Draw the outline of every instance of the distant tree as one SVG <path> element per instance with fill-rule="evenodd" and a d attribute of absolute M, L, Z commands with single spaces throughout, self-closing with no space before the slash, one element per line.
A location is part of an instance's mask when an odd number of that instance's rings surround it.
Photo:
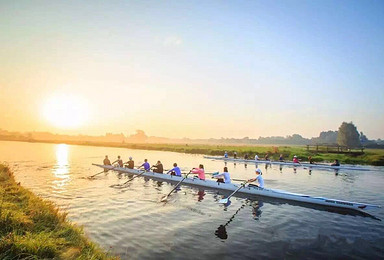
<path fill-rule="evenodd" d="M 351 148 L 355 147 L 359 147 L 361 145 L 359 137 L 359 134 L 355 125 L 351 122 L 349 123 L 343 122 L 339 128 L 337 138 L 337 143 L 342 146 L 346 146 Z"/>
<path fill-rule="evenodd" d="M 360 140 L 361 144 L 367 143 L 369 141 L 367 137 L 365 136 L 363 132 L 360 132 Z"/>

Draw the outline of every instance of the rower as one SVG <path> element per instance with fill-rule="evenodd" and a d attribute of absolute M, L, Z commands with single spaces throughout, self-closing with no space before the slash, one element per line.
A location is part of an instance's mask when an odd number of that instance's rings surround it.
<path fill-rule="evenodd" d="M 248 182 L 253 182 L 257 180 L 258 181 L 258 185 L 254 185 L 260 187 L 260 188 L 264 188 L 264 181 L 262 175 L 261 177 L 262 173 L 262 172 L 259 168 L 255 170 L 255 172 L 257 176 L 254 178 L 248 180 Z M 250 186 L 252 186 L 255 184 L 250 184 Z"/>
<path fill-rule="evenodd" d="M 201 163 L 199 166 L 199 168 L 193 168 L 191 172 L 191 173 L 196 174 L 198 174 L 198 178 L 201 180 L 205 180 L 205 174 L 204 167 Z"/>
<path fill-rule="evenodd" d="M 299 160 L 295 154 L 293 158 L 293 163 L 300 163 Z"/>
<path fill-rule="evenodd" d="M 330 165 L 333 166 L 340 166 L 339 160 L 338 159 L 334 159 L 336 160 Z"/>
<path fill-rule="evenodd" d="M 283 154 L 280 154 L 279 159 L 280 162 L 283 162 L 284 161 Z"/>
<path fill-rule="evenodd" d="M 127 165 L 124 167 L 131 169 L 135 168 L 134 167 L 134 162 L 132 158 L 133 157 L 129 157 L 129 162 L 128 160 L 125 164 Z"/>
<path fill-rule="evenodd" d="M 237 157 L 237 152 L 235 150 L 233 154 L 234 158 L 235 160 Z"/>
<path fill-rule="evenodd" d="M 225 151 L 224 156 L 224 158 L 228 158 L 228 154 L 227 151 Z"/>
<path fill-rule="evenodd" d="M 107 155 L 106 155 L 104 160 L 103 161 L 104 166 L 105 165 L 109 165 L 110 167 L 111 163 L 110 160 L 109 160 Z M 106 169 L 104 169 L 104 172 L 108 172 L 108 170 Z"/>
<path fill-rule="evenodd" d="M 249 156 L 247 152 L 244 156 L 244 159 L 247 160 L 248 160 Z"/>
<path fill-rule="evenodd" d="M 256 153 L 255 157 L 255 161 L 258 161 L 259 159 L 258 155 Z"/>
<path fill-rule="evenodd" d="M 269 153 L 266 153 L 264 160 L 269 161 Z"/>
<path fill-rule="evenodd" d="M 149 164 L 147 159 L 145 159 L 143 164 L 139 167 L 137 168 L 140 169 L 141 167 L 145 167 L 144 168 L 145 171 L 149 171 L 150 169 L 150 164 Z"/>
<path fill-rule="evenodd" d="M 163 163 L 162 165 L 161 161 L 157 161 L 157 164 L 152 166 L 152 168 L 156 168 L 153 170 L 153 172 L 158 173 L 164 174 L 163 173 Z"/>
<path fill-rule="evenodd" d="M 177 176 L 181 176 L 181 170 L 177 165 L 177 163 L 175 163 L 173 164 L 174 168 L 173 168 L 166 173 L 167 174 L 171 173 L 170 174 L 170 175 Z"/>
<path fill-rule="evenodd" d="M 111 164 L 110 160 L 109 160 L 107 155 L 106 154 L 104 161 L 103 159 L 103 164 L 106 165 L 111 165 Z"/>
<path fill-rule="evenodd" d="M 117 162 L 119 167 L 124 167 L 123 161 L 119 155 L 118 158 L 116 161 Z"/>
<path fill-rule="evenodd" d="M 223 173 L 214 174 L 212 177 L 213 178 L 217 178 L 217 182 L 223 183 L 227 183 L 227 184 L 231 183 L 230 174 L 228 173 L 228 169 L 229 168 L 225 167 L 224 166 Z"/>
<path fill-rule="evenodd" d="M 314 164 L 314 162 L 311 156 L 308 156 L 308 160 L 310 164 Z"/>

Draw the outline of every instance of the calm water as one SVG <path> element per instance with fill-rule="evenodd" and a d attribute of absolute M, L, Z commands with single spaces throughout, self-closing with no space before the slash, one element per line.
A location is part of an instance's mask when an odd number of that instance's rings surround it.
<path fill-rule="evenodd" d="M 299 258 L 314 259 L 325 258 L 384 259 L 384 222 L 373 218 L 356 215 L 336 213 L 314 208 L 278 202 L 265 198 L 248 200 L 241 198 L 233 198 L 231 206 L 225 207 L 216 202 L 223 197 L 216 191 L 184 186 L 165 203 L 160 203 L 159 199 L 174 187 L 169 184 L 138 178 L 132 181 L 128 187 L 121 189 L 109 188 L 111 184 L 121 183 L 127 180 L 128 176 L 119 176 L 112 172 L 93 180 L 83 178 L 101 171 L 90 164 L 102 162 L 105 155 L 109 155 L 112 160 L 120 154 L 125 161 L 131 155 L 137 164 L 147 158 L 153 165 L 159 158 L 168 169 L 174 161 L 187 170 L 203 162 L 207 173 L 223 169 L 224 162 L 206 160 L 200 155 L 191 155 L 166 152 L 68 145 L 13 142 L 0 141 L 0 162 L 6 161 L 15 172 L 17 181 L 37 194 L 53 201 L 69 214 L 70 220 L 83 226 L 87 235 L 107 250 L 126 259 L 203 259 L 221 257 L 225 259 L 236 258 L 280 258 L 295 259 Z M 265 169 L 265 165 L 260 165 L 267 187 L 319 196 L 384 205 L 384 195 L 382 191 L 384 180 L 384 168 L 375 167 L 371 172 L 343 171 L 336 176 L 333 171 L 313 170 L 310 175 L 308 170 L 285 167 L 280 171 L 279 166 Z M 227 163 L 233 178 L 245 179 L 254 176 L 255 165 L 250 165 Z M 384 208 L 369 210 L 376 218 L 384 219 Z"/>

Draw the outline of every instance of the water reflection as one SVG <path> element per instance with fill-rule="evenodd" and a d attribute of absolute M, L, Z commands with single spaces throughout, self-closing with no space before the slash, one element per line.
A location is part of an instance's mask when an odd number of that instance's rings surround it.
<path fill-rule="evenodd" d="M 68 183 L 70 179 L 69 172 L 70 167 L 69 166 L 68 157 L 69 153 L 69 149 L 68 145 L 64 144 L 59 144 L 55 146 L 56 159 L 56 163 L 53 167 L 52 171 L 54 175 L 57 179 L 53 181 L 53 188 L 58 190 L 63 189 L 64 186 Z"/>
<path fill-rule="evenodd" d="M 204 189 L 199 188 L 197 195 L 198 195 L 198 202 L 202 202 L 200 201 L 204 200 L 204 197 L 206 194 Z"/>
<path fill-rule="evenodd" d="M 215 232 L 215 235 L 219 238 L 224 240 L 228 238 L 228 235 L 226 230 L 226 226 L 233 221 L 235 217 L 240 211 L 242 209 L 246 206 L 246 203 L 243 203 L 240 208 L 238 208 L 234 214 L 231 217 L 224 225 L 220 225 Z"/>

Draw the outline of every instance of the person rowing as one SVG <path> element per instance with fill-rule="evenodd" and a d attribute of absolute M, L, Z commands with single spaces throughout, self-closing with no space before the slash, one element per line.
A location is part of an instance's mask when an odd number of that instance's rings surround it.
<path fill-rule="evenodd" d="M 205 174 L 204 167 L 201 163 L 199 166 L 199 168 L 193 168 L 191 172 L 191 173 L 196 174 L 198 174 L 198 178 L 201 180 L 205 180 Z"/>
<path fill-rule="evenodd" d="M 105 165 L 109 165 L 110 167 L 111 163 L 107 155 L 106 155 L 104 160 L 103 161 L 104 166 Z M 104 172 L 108 172 L 108 170 L 106 169 L 104 169 Z"/>
<path fill-rule="evenodd" d="M 249 159 L 249 156 L 247 152 L 244 156 L 244 159 L 247 160 Z"/>
<path fill-rule="evenodd" d="M 150 164 L 149 164 L 147 159 L 145 159 L 143 164 L 139 167 L 137 168 L 139 169 L 143 167 L 144 167 L 145 172 L 146 171 L 149 171 L 150 169 Z"/>
<path fill-rule="evenodd" d="M 228 158 L 228 154 L 227 151 L 225 151 L 224 156 L 224 158 Z"/>
<path fill-rule="evenodd" d="M 163 173 L 163 165 L 160 160 L 158 160 L 156 165 L 153 165 L 152 168 L 154 168 L 153 172 L 158 173 L 164 174 Z"/>
<path fill-rule="evenodd" d="M 181 176 L 181 170 L 177 165 L 177 163 L 174 163 L 173 166 L 175 166 L 166 173 L 167 174 L 169 174 L 175 176 Z"/>
<path fill-rule="evenodd" d="M 295 154 L 293 158 L 293 163 L 296 163 L 301 164 L 299 161 L 299 160 Z"/>
<path fill-rule="evenodd" d="M 336 160 L 330 165 L 333 166 L 340 166 L 339 160 L 338 159 L 334 159 Z"/>
<path fill-rule="evenodd" d="M 129 162 L 128 160 L 125 164 L 127 165 L 125 167 L 130 169 L 134 169 L 134 162 L 132 158 L 133 157 L 129 157 Z"/>
<path fill-rule="evenodd" d="M 237 152 L 235 150 L 233 154 L 235 160 L 236 158 L 237 160 Z"/>
<path fill-rule="evenodd" d="M 223 173 L 214 174 L 212 177 L 213 178 L 217 178 L 217 182 L 223 183 L 227 183 L 227 184 L 231 183 L 231 180 L 230 175 L 228 171 L 228 169 L 229 168 L 225 167 L 224 166 Z"/>
<path fill-rule="evenodd" d="M 308 156 L 308 160 L 310 164 L 314 164 L 314 161 L 312 157 L 310 156 Z"/>
<path fill-rule="evenodd" d="M 255 157 L 255 161 L 258 161 L 259 159 L 258 155 L 256 153 Z"/>
<path fill-rule="evenodd" d="M 254 185 L 260 187 L 260 188 L 264 188 L 264 180 L 262 176 L 262 172 L 258 167 L 255 171 L 256 175 L 256 177 L 248 180 L 248 183 L 255 182 L 256 180 L 258 181 L 258 185 Z M 249 184 L 252 186 L 255 184 Z"/>
<path fill-rule="evenodd" d="M 266 154 L 264 158 L 265 161 L 269 161 L 269 153 L 266 153 Z"/>
<path fill-rule="evenodd" d="M 119 155 L 117 159 L 115 162 L 117 162 L 118 166 L 120 167 L 124 167 L 123 161 Z"/>
<path fill-rule="evenodd" d="M 284 162 L 284 159 L 283 154 L 280 154 L 279 159 L 280 162 Z"/>

